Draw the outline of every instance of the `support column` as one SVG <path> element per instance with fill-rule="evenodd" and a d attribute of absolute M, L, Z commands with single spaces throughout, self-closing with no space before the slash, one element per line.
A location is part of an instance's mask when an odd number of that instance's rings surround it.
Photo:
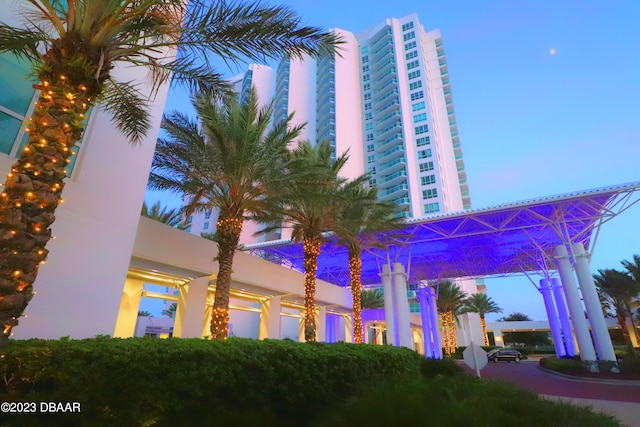
<path fill-rule="evenodd" d="M 587 315 L 591 324 L 599 360 L 617 361 L 608 330 L 589 265 L 590 261 L 590 255 L 585 252 L 583 244 L 578 242 L 573 244 L 572 247 L 575 259 L 574 261 L 576 273 L 587 312 Z"/>
<path fill-rule="evenodd" d="M 202 330 L 201 337 L 211 337 L 211 321 L 213 305 L 215 300 L 215 293 L 208 291 L 206 299 L 206 303 L 202 325 Z"/>
<path fill-rule="evenodd" d="M 327 318 L 326 307 L 324 306 L 319 306 L 316 315 L 316 341 L 321 342 L 326 342 L 326 331 L 327 321 L 326 323 Z"/>
<path fill-rule="evenodd" d="M 281 306 L 282 296 L 274 296 L 260 302 L 261 308 L 259 330 L 259 339 L 280 339 L 281 317 Z"/>
<path fill-rule="evenodd" d="M 404 266 L 400 263 L 394 263 L 393 280 L 393 284 L 395 292 L 395 299 L 397 316 L 399 340 L 399 345 L 412 349 L 412 341 L 410 325 L 410 319 L 409 314 L 410 310 L 407 295 L 407 290 Z"/>
<path fill-rule="evenodd" d="M 350 343 L 354 342 L 353 341 L 353 325 L 352 318 L 350 314 L 345 314 L 347 315 L 343 315 L 344 323 L 345 321 L 345 342 Z"/>
<path fill-rule="evenodd" d="M 339 323 L 339 318 L 334 314 L 327 314 L 326 319 L 326 331 L 327 329 L 326 337 L 326 342 L 330 343 L 334 343 L 338 341 L 337 337 L 338 335 L 337 330 Z"/>
<path fill-rule="evenodd" d="M 588 324 L 584 314 L 583 308 L 571 266 L 567 250 L 564 245 L 560 245 L 555 248 L 555 260 L 561 280 L 573 327 L 577 338 L 581 361 L 596 361 L 596 357 L 594 347 L 589 332 Z"/>
<path fill-rule="evenodd" d="M 566 356 L 566 353 L 557 315 L 556 309 L 551 292 L 551 287 L 549 279 L 541 279 L 539 283 L 548 319 L 556 353 L 558 357 Z"/>
<path fill-rule="evenodd" d="M 558 278 L 551 278 L 551 286 L 560 322 L 564 346 L 565 347 L 566 355 L 573 357 L 576 353 L 575 337 L 574 336 L 571 323 L 567 309 L 567 307 L 563 292 L 561 283 Z"/>
<path fill-rule="evenodd" d="M 201 332 L 202 320 L 204 316 L 209 284 L 209 277 L 205 276 L 193 280 L 179 288 L 179 294 L 173 333 L 173 337 L 192 338 L 201 338 Z"/>
<path fill-rule="evenodd" d="M 496 346 L 504 348 L 504 341 L 503 334 L 501 330 L 494 330 L 493 332 L 495 344 Z"/>
<path fill-rule="evenodd" d="M 436 300 L 435 293 L 433 287 L 426 287 L 428 297 L 429 305 L 429 311 L 431 319 L 431 327 L 433 343 L 433 353 L 435 359 L 442 359 L 443 356 L 442 351 L 442 344 L 440 339 L 439 326 L 439 318 L 437 310 Z"/>
<path fill-rule="evenodd" d="M 382 267 L 382 271 L 381 278 L 383 287 L 384 301 L 385 316 L 387 339 L 387 343 L 395 346 L 399 345 L 395 331 L 396 331 L 394 300 L 393 290 L 391 280 L 391 274 L 390 265 L 384 264 Z"/>
<path fill-rule="evenodd" d="M 121 298 L 120 306 L 113 335 L 119 338 L 128 338 L 134 336 L 140 303 L 144 282 L 141 280 L 126 278 L 123 291 Z"/>
<path fill-rule="evenodd" d="M 431 333 L 431 325 L 430 310 L 428 300 L 427 289 L 423 287 L 419 287 L 417 290 L 417 294 L 420 307 L 420 311 L 422 323 L 423 333 L 423 338 L 425 357 L 430 358 L 434 358 L 433 353 Z"/>

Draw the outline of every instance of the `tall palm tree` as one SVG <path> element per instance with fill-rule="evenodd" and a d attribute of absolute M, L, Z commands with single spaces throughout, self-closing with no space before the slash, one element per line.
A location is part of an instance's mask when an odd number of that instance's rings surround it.
<path fill-rule="evenodd" d="M 317 261 L 321 246 L 325 241 L 324 233 L 336 230 L 339 226 L 339 219 L 346 186 L 360 185 L 360 180 L 348 182 L 338 175 L 350 156 L 346 152 L 332 161 L 332 148 L 328 142 L 322 142 L 314 146 L 309 141 L 301 141 L 291 153 L 286 182 L 282 187 L 282 203 L 278 206 L 274 206 L 272 212 L 263 222 L 279 223 L 292 228 L 292 237 L 294 241 L 303 243 L 305 278 L 305 298 L 304 333 L 305 341 L 316 341 L 315 300 Z M 280 228 L 279 224 L 265 228 L 262 233 L 267 233 Z"/>
<path fill-rule="evenodd" d="M 455 351 L 457 346 L 456 329 L 456 318 L 460 313 L 463 302 L 467 296 L 460 288 L 457 284 L 449 281 L 445 281 L 438 284 L 436 305 L 439 312 L 443 330 L 444 347 L 446 355 L 450 355 Z"/>
<path fill-rule="evenodd" d="M 168 307 L 170 308 L 162 310 L 162 315 L 166 317 L 173 318 L 174 318 L 175 315 L 177 311 L 177 303 L 173 303 Z"/>
<path fill-rule="evenodd" d="M 144 201 L 141 212 L 141 216 L 143 216 L 179 229 L 181 230 L 185 230 L 190 226 L 184 222 L 182 215 L 179 209 L 171 209 L 167 207 L 163 207 L 159 201 L 158 201 L 149 208 Z"/>
<path fill-rule="evenodd" d="M 362 284 L 361 280 L 362 262 L 361 258 L 363 249 L 369 247 L 383 247 L 387 242 L 380 240 L 379 232 L 384 231 L 398 229 L 402 222 L 401 220 L 393 217 L 397 206 L 390 202 L 377 202 L 377 188 L 367 188 L 362 185 L 348 187 L 346 191 L 346 197 L 343 203 L 338 226 L 334 231 L 338 238 L 339 244 L 346 246 L 348 250 L 354 321 L 353 325 L 354 331 L 354 343 L 363 343 L 363 328 L 361 314 L 361 302 Z"/>
<path fill-rule="evenodd" d="M 186 215 L 199 211 L 208 211 L 215 207 L 219 212 L 214 240 L 218 243 L 218 257 L 219 267 L 211 325 L 212 339 L 226 339 L 228 331 L 229 296 L 234 255 L 238 245 L 244 221 L 263 214 L 267 208 L 278 200 L 278 190 L 283 184 L 284 175 L 281 171 L 287 151 L 287 145 L 299 135 L 302 126 L 290 126 L 291 116 L 270 126 L 273 112 L 273 104 L 259 108 L 257 94 L 253 90 L 241 104 L 236 98 L 229 98 L 222 104 L 207 96 L 195 99 L 194 104 L 200 123 L 178 112 L 173 112 L 164 119 L 162 127 L 167 136 L 159 139 L 149 181 L 150 188 L 194 195 L 192 202 L 186 206 Z"/>
<path fill-rule="evenodd" d="M 626 344 L 631 355 L 635 355 L 635 351 L 630 334 L 635 333 L 628 327 L 627 320 L 632 318 L 631 305 L 632 299 L 638 295 L 638 288 L 633 279 L 627 273 L 612 269 L 599 270 L 593 277 L 600 295 L 609 302 L 610 307 L 615 311 L 616 317 Z"/>
<path fill-rule="evenodd" d="M 483 293 L 476 293 L 471 295 L 462 302 L 461 313 L 477 313 L 480 318 L 483 336 L 483 341 L 485 346 L 489 345 L 487 334 L 485 314 L 490 313 L 501 313 L 503 310 L 489 297 Z"/>
<path fill-rule="evenodd" d="M 636 303 L 640 302 L 640 255 L 633 255 L 632 261 L 624 260 L 621 262 L 623 266 L 627 271 L 634 281 L 634 287 L 637 292 L 634 299 Z M 633 333 L 635 334 L 637 342 L 640 342 L 640 334 L 636 320 L 632 314 L 630 318 L 631 325 L 633 326 Z M 640 311 L 638 311 L 638 317 L 640 320 Z"/>
<path fill-rule="evenodd" d="M 360 299 L 361 305 L 361 309 L 375 309 L 384 307 L 384 297 L 382 289 L 366 290 L 362 290 Z"/>
<path fill-rule="evenodd" d="M 226 93 L 228 86 L 210 64 L 213 57 L 221 57 L 230 64 L 246 59 L 258 61 L 288 54 L 294 57 L 332 53 L 339 40 L 334 35 L 314 27 L 303 26 L 299 17 L 287 7 L 266 5 L 256 0 L 241 3 L 232 1 L 180 0 L 25 0 L 19 3 L 25 26 L 19 28 L 0 22 L 0 53 L 9 52 L 33 65 L 33 71 L 38 80 L 39 98 L 28 125 L 29 139 L 17 162 L 13 164 L 0 199 L 0 330 L 0 352 L 33 295 L 33 282 L 48 253 L 46 247 L 65 183 L 65 167 L 72 153 L 71 149 L 82 136 L 86 113 L 94 105 L 99 105 L 111 115 L 117 127 L 134 143 L 139 142 L 150 128 L 149 110 L 152 99 L 145 97 L 139 87 L 129 82 L 119 81 L 112 71 L 119 65 L 140 67 L 141 74 L 151 76 L 151 94 L 155 94 L 162 84 L 172 79 L 189 87 L 209 90 L 215 93 Z M 168 53 L 178 53 L 172 58 Z"/>

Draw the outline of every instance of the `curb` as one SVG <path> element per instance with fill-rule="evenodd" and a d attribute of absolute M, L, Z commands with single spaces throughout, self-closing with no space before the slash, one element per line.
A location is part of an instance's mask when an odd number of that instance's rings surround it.
<path fill-rule="evenodd" d="M 538 365 L 538 369 L 550 374 L 563 378 L 570 381 L 579 382 L 592 383 L 612 385 L 624 385 L 636 387 L 640 387 L 640 381 L 636 380 L 625 380 L 603 379 L 588 378 L 578 377 L 562 373 L 548 369 Z"/>

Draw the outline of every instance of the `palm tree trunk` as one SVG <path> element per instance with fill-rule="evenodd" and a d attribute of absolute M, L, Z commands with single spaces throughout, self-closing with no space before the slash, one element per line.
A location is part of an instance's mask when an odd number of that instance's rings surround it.
<path fill-rule="evenodd" d="M 448 313 L 447 311 L 448 317 L 448 322 L 450 325 L 449 331 L 450 333 L 449 343 L 450 347 L 449 352 L 450 354 L 454 353 L 457 347 L 456 328 L 456 321 L 453 312 L 449 311 Z"/>
<path fill-rule="evenodd" d="M 234 257 L 242 230 L 243 224 L 242 218 L 220 218 L 217 223 L 217 232 L 219 236 L 218 246 L 219 250 L 218 257 L 219 269 L 216 282 L 216 288 L 210 328 L 212 339 L 225 340 L 228 336 L 229 312 L 229 298 L 231 283 L 231 277 Z"/>
<path fill-rule="evenodd" d="M 354 343 L 363 343 L 363 329 L 361 313 L 361 297 L 362 289 L 361 276 L 362 262 L 359 254 L 351 254 L 350 252 L 349 259 L 351 285 L 353 308 L 353 313 L 354 319 L 353 323 L 354 335 Z"/>
<path fill-rule="evenodd" d="M 487 334 L 487 329 L 486 320 L 484 316 L 482 314 L 480 317 L 480 321 L 482 329 L 484 346 L 488 346 L 489 344 L 489 342 Z"/>
<path fill-rule="evenodd" d="M 317 261 L 318 256 L 320 252 L 320 239 L 316 236 L 309 237 L 305 236 L 303 240 L 305 278 L 305 296 L 304 301 L 305 307 L 304 330 L 305 342 L 316 341 L 316 330 L 315 313 L 316 309 L 315 300 Z"/>
<path fill-rule="evenodd" d="M 635 351 L 631 337 L 630 333 L 632 333 L 629 329 L 627 325 L 625 312 L 619 306 L 616 310 L 616 315 L 619 327 L 620 326 L 624 341 L 628 348 L 629 353 L 630 357 L 635 355 Z"/>
<path fill-rule="evenodd" d="M 29 140 L 19 158 L 12 166 L 0 198 L 0 322 L 2 329 L 0 333 L 0 354 L 7 340 L 34 294 L 33 284 L 37 276 L 39 266 L 44 263 L 48 253 L 45 247 L 51 237 L 51 225 L 55 219 L 55 210 L 62 201 L 61 194 L 65 184 L 65 167 L 71 154 L 71 149 L 82 135 L 84 115 L 90 104 L 90 98 L 86 93 L 86 86 L 73 87 L 62 75 L 55 85 L 45 82 L 40 86 L 35 86 L 41 93 L 32 118 L 28 124 Z"/>

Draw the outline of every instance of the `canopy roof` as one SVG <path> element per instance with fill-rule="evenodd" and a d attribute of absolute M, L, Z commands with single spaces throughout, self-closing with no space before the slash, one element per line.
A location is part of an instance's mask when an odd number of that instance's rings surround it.
<path fill-rule="evenodd" d="M 518 274 L 545 271 L 555 246 L 563 244 L 582 242 L 587 250 L 593 245 L 592 236 L 601 225 L 638 201 L 640 182 L 626 184 L 535 199 L 487 208 L 455 212 L 408 220 L 399 237 L 390 232 L 379 233 L 378 240 L 391 242 L 387 249 L 365 249 L 363 256 L 362 281 L 364 285 L 380 283 L 379 275 L 383 264 L 398 261 L 406 266 L 410 282 Z M 318 278 L 343 286 L 350 285 L 347 248 L 338 245 L 335 237 L 328 235 L 318 260 Z M 245 250 L 270 261 L 303 271 L 303 246 L 288 239 L 245 246 Z M 548 269 L 555 269 L 551 263 Z"/>

